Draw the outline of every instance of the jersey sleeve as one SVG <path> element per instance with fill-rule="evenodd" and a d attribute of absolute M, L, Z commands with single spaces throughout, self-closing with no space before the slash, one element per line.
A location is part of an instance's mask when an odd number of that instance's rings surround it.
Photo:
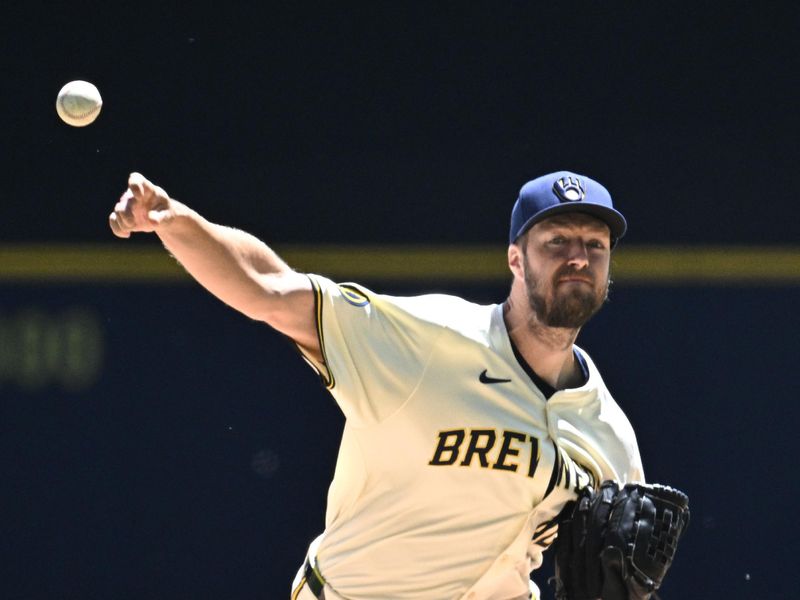
<path fill-rule="evenodd" d="M 366 424 L 383 420 L 403 405 L 413 392 L 425 370 L 427 362 L 445 326 L 444 319 L 462 299 L 444 295 L 431 295 L 404 298 L 378 294 L 356 284 L 346 283 L 338 284 L 318 275 L 309 275 L 315 295 L 315 315 L 323 363 L 306 358 L 316 370 L 350 422 L 354 424 Z"/>

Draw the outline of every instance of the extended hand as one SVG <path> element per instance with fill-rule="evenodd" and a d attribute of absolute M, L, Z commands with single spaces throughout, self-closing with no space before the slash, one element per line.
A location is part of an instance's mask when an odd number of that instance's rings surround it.
<path fill-rule="evenodd" d="M 155 230 L 172 216 L 170 199 L 167 193 L 161 188 L 155 185 L 139 173 L 132 173 L 129 177 L 127 190 L 123 194 L 109 217 L 109 224 L 114 234 L 121 238 L 128 238 L 132 232 L 151 232 Z"/>

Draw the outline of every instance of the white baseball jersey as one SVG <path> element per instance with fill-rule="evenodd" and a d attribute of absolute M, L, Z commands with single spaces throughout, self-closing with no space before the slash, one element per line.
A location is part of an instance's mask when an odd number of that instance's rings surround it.
<path fill-rule="evenodd" d="M 338 285 L 325 278 L 311 274 L 316 300 L 316 316 L 324 363 L 313 363 L 347 418 L 335 472 L 329 492 L 325 531 L 315 553 L 318 568 L 337 595 L 350 600 L 400 599 L 475 600 L 529 598 L 529 572 L 541 565 L 541 554 L 553 538 L 552 520 L 580 486 L 594 480 L 643 481 L 643 472 L 633 428 L 611 396 L 588 355 L 576 349 L 587 379 L 582 387 L 554 392 L 548 399 L 542 389 L 547 387 L 515 351 L 504 324 L 502 305 L 482 306 L 448 295 L 398 297 L 376 294 L 352 283 Z"/>

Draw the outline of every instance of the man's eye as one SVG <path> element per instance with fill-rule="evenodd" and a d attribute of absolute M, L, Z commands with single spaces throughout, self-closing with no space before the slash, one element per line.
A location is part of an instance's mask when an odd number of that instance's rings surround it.
<path fill-rule="evenodd" d="M 597 249 L 604 249 L 605 245 L 601 242 L 597 240 L 593 240 L 595 241 L 591 241 L 587 244 L 590 248 Z"/>
<path fill-rule="evenodd" d="M 565 238 L 561 236 L 557 236 L 557 237 L 552 238 L 550 243 L 553 244 L 558 245 L 562 244 L 566 242 L 566 238 Z"/>

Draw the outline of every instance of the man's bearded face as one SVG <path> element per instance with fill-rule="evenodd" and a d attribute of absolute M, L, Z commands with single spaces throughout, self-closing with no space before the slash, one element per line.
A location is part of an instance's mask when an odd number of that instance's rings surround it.
<path fill-rule="evenodd" d="M 532 269 L 526 254 L 523 252 L 524 279 L 530 308 L 538 317 L 539 321 L 550 327 L 569 328 L 580 328 L 599 310 L 607 298 L 610 280 L 608 276 L 598 281 L 596 274 L 586 269 L 579 271 L 568 265 L 564 265 L 555 271 L 550 279 Z M 587 284 L 571 282 L 565 283 L 559 280 L 572 276 L 578 276 L 587 280 Z"/>

